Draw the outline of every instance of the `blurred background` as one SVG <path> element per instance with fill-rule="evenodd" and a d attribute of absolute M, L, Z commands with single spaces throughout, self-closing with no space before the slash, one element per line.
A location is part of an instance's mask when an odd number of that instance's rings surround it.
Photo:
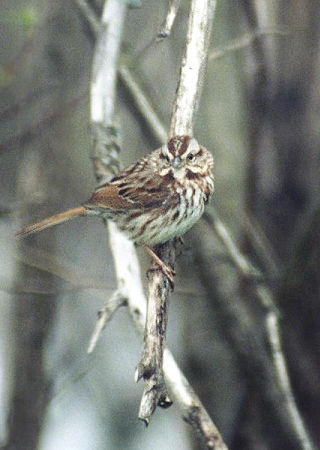
<path fill-rule="evenodd" d="M 79 204 L 88 198 L 96 185 L 90 160 L 89 91 L 94 36 L 74 0 L 1 0 L 0 5 L 0 231 L 0 408 L 0 441 L 3 448 L 12 450 L 191 449 L 202 449 L 190 426 L 183 422 L 177 404 L 168 410 L 157 410 L 147 431 L 137 418 L 143 385 L 134 383 L 134 371 L 141 354 L 141 343 L 125 308 L 119 310 L 105 330 L 93 355 L 87 356 L 87 348 L 99 308 L 116 287 L 113 266 L 103 225 L 98 219 L 83 218 L 46 231 L 17 244 L 13 234 L 20 226 Z M 319 291 L 320 284 L 319 243 L 320 205 L 319 187 L 320 51 L 320 7 L 317 1 L 225 0 L 217 5 L 204 89 L 195 127 L 195 135 L 215 156 L 215 187 L 213 205 L 243 251 L 262 272 L 279 308 L 284 351 L 297 405 L 316 445 L 320 443 L 320 336 Z M 280 403 L 273 394 L 270 355 L 266 344 L 265 313 L 257 298 L 254 285 L 238 274 L 207 221 L 203 220 L 188 233 L 178 257 L 176 287 L 170 305 L 167 344 L 231 449 L 292 449 L 299 448 L 285 425 Z M 157 44 L 153 39 L 167 12 L 167 1 L 149 0 L 127 10 L 120 62 L 128 65 L 167 128 L 169 124 L 185 40 L 189 1 L 183 1 L 170 37 Z M 123 144 L 122 161 L 125 166 L 160 145 L 135 107 L 128 89 L 119 81 L 117 104 Z M 103 0 L 89 0 L 92 9 L 100 16 Z M 144 284 L 148 260 L 139 249 Z"/>

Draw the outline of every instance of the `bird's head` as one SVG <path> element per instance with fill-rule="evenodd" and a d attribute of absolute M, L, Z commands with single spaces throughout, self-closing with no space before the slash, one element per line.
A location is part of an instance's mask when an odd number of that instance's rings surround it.
<path fill-rule="evenodd" d="M 170 139 L 167 144 L 163 145 L 160 150 L 159 156 L 160 172 L 161 176 L 171 175 L 176 179 L 181 181 L 186 178 L 191 179 L 207 175 L 210 176 L 213 165 L 213 159 L 210 152 L 199 144 L 196 139 L 187 135 L 182 136 L 176 136 Z"/>

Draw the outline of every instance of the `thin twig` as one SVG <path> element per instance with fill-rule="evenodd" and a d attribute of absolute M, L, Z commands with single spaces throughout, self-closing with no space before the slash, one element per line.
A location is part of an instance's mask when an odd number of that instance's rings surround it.
<path fill-rule="evenodd" d="M 91 29 L 95 36 L 97 36 L 99 32 L 100 26 L 100 24 L 92 7 L 88 4 L 87 0 L 74 0 L 78 7 L 81 12 L 86 19 Z"/>
<path fill-rule="evenodd" d="M 255 31 L 247 33 L 243 35 L 232 40 L 222 48 L 213 50 L 209 55 L 209 60 L 215 59 L 219 59 L 223 57 L 231 52 L 242 49 L 250 45 L 257 39 L 261 37 L 268 36 L 275 36 L 277 35 L 282 36 L 286 36 L 290 33 L 285 27 L 281 26 L 282 27 L 271 27 L 259 29 Z"/>
<path fill-rule="evenodd" d="M 163 41 L 162 40 L 166 37 L 170 35 L 180 4 L 181 0 L 170 0 L 168 11 L 166 17 L 164 21 L 160 27 L 156 35 L 151 38 L 134 56 L 135 64 L 136 64 L 146 55 L 147 51 L 151 49 L 154 43 Z"/>
<path fill-rule="evenodd" d="M 259 224 L 252 216 L 245 213 L 243 214 L 244 230 L 247 236 L 252 247 L 262 264 L 266 271 L 268 275 L 268 279 L 273 280 L 278 280 L 279 276 L 282 272 L 282 266 L 271 244 L 268 240 L 264 233 Z"/>
<path fill-rule="evenodd" d="M 103 330 L 113 315 L 119 308 L 121 306 L 125 305 L 126 301 L 123 297 L 120 291 L 116 290 L 111 296 L 111 297 L 107 299 L 103 308 L 99 311 L 98 315 L 98 319 L 93 333 L 90 339 L 89 345 L 87 350 L 88 354 L 92 353 L 95 348 Z"/>
<path fill-rule="evenodd" d="M 161 122 L 157 114 L 146 96 L 139 85 L 134 76 L 128 67 L 123 64 L 119 66 L 119 75 L 122 82 L 132 98 L 135 106 L 140 113 L 143 117 L 147 126 L 157 139 L 161 143 L 165 142 L 167 138 L 167 131 L 164 126 Z"/>
<path fill-rule="evenodd" d="M 175 20 L 177 14 L 180 6 L 181 0 L 170 0 L 168 10 L 166 17 L 164 21 L 160 27 L 157 34 L 157 37 L 159 41 L 169 36 Z"/>
<path fill-rule="evenodd" d="M 307 450 L 316 450 L 316 449 L 305 427 L 305 425 L 296 404 L 291 385 L 286 362 L 281 344 L 279 324 L 279 317 L 276 313 L 269 311 L 266 317 L 266 326 L 268 334 L 268 338 L 272 353 L 273 362 L 276 370 L 275 371 L 277 378 L 278 384 L 281 388 L 284 395 L 285 406 L 294 428 L 293 430 L 302 449 Z"/>
<path fill-rule="evenodd" d="M 66 259 L 59 258 L 53 253 L 32 247 L 21 242 L 19 245 L 23 251 L 23 255 L 18 252 L 13 253 L 16 260 L 26 265 L 48 273 L 68 282 L 74 287 L 80 289 L 85 289 L 89 288 L 98 289 L 110 289 L 109 285 L 98 280 L 90 276 L 79 267 L 76 267 L 73 262 Z"/>
<path fill-rule="evenodd" d="M 279 324 L 279 313 L 275 305 L 273 294 L 264 281 L 263 274 L 251 264 L 247 257 L 244 256 L 234 241 L 230 232 L 214 212 L 205 215 L 207 220 L 214 229 L 216 235 L 224 246 L 235 266 L 244 278 L 250 281 L 254 281 L 257 297 L 261 304 L 267 311 L 265 320 L 268 340 L 276 376 L 278 382 L 278 386 L 282 393 L 284 406 L 290 418 L 290 422 L 292 426 L 292 431 L 296 436 L 297 440 L 300 444 L 302 449 L 307 450 L 315 449 L 309 436 L 295 401 L 291 385 L 284 354 L 282 349 L 281 342 Z"/>
<path fill-rule="evenodd" d="M 205 213 L 204 217 L 210 224 L 214 229 L 216 235 L 219 239 L 228 253 L 232 261 L 242 275 L 246 278 L 256 281 L 261 280 L 262 276 L 261 272 L 254 267 L 247 258 L 244 257 L 239 251 L 236 244 L 232 238 L 231 234 L 227 229 L 224 223 L 221 221 L 213 207 L 211 207 L 210 210 Z"/>

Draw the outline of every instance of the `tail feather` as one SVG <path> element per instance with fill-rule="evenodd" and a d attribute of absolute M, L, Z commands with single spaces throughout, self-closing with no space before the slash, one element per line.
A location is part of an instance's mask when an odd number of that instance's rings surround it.
<path fill-rule="evenodd" d="M 17 232 L 16 235 L 21 238 L 25 237 L 34 233 L 36 233 L 52 226 L 54 226 L 72 219 L 82 215 L 86 212 L 86 207 L 77 207 L 47 218 L 43 220 L 25 227 L 24 227 Z"/>

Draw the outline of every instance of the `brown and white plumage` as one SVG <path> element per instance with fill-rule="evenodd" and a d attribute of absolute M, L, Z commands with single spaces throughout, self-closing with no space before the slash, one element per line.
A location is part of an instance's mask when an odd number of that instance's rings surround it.
<path fill-rule="evenodd" d="M 139 244 L 152 245 L 163 243 L 176 236 L 183 235 L 201 217 L 205 205 L 213 192 L 213 178 L 212 174 L 213 160 L 211 154 L 194 139 L 189 136 L 177 136 L 169 140 L 167 144 L 147 155 L 111 179 L 111 181 L 97 188 L 89 200 L 82 206 L 48 218 L 29 226 L 22 228 L 16 235 L 23 237 L 74 218 L 79 216 L 96 215 L 112 220 L 131 240 Z"/>

